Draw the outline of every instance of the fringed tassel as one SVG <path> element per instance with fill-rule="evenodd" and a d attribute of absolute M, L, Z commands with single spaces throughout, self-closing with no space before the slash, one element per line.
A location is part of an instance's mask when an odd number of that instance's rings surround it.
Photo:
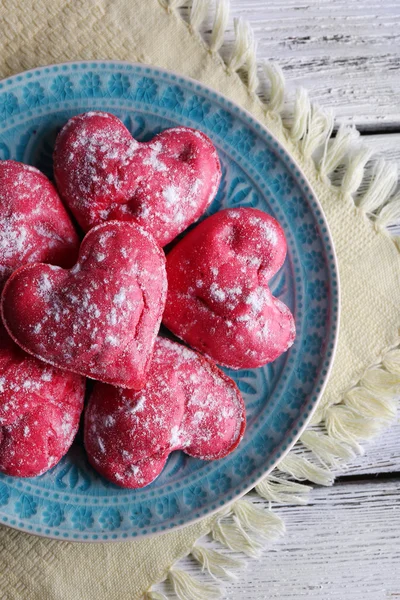
<path fill-rule="evenodd" d="M 391 398 L 400 391 L 400 376 L 396 373 L 392 373 L 383 368 L 375 367 L 366 371 L 359 384 L 371 392 L 381 398 Z"/>
<path fill-rule="evenodd" d="M 375 164 L 372 173 L 372 178 L 368 188 L 361 198 L 360 198 L 357 206 L 370 216 L 378 209 L 384 205 L 393 193 L 397 186 L 398 176 L 397 165 L 383 160 L 378 160 Z"/>
<path fill-rule="evenodd" d="M 381 422 L 366 418 L 358 410 L 344 404 L 340 404 L 328 408 L 326 411 L 325 424 L 329 435 L 348 445 L 352 446 L 356 453 L 363 454 L 363 450 L 359 442 L 370 438 L 378 434 L 381 428 Z"/>
<path fill-rule="evenodd" d="M 235 41 L 233 50 L 230 58 L 227 63 L 228 70 L 232 72 L 236 72 L 240 69 L 244 70 L 247 76 L 246 86 L 250 93 L 254 94 L 256 92 L 259 82 L 257 71 L 257 44 L 254 37 L 253 31 L 248 22 L 238 19 L 234 19 L 234 25 Z"/>
<path fill-rule="evenodd" d="M 325 424 L 329 435 L 351 446 L 361 453 L 360 441 L 369 439 L 375 436 L 395 417 L 397 405 L 395 398 L 400 391 L 400 349 L 395 349 L 386 353 L 381 364 L 383 365 L 368 369 L 360 381 L 359 385 L 348 391 L 342 403 L 325 409 Z"/>
<path fill-rule="evenodd" d="M 219 51 L 224 41 L 225 30 L 226 30 L 229 18 L 230 6 L 228 0 L 220 0 L 217 4 L 213 26 L 209 45 L 211 52 L 216 53 Z"/>
<path fill-rule="evenodd" d="M 359 137 L 359 132 L 353 127 L 341 126 L 339 128 L 334 139 L 329 140 L 325 147 L 324 153 L 319 165 L 319 170 L 322 177 L 326 178 L 333 173 L 338 166 L 343 162 L 352 145 Z"/>
<path fill-rule="evenodd" d="M 294 142 L 297 142 L 305 136 L 310 117 L 311 107 L 308 92 L 303 88 L 298 88 L 296 94 L 296 98 L 294 107 L 293 122 L 289 132 L 291 137 Z"/>
<path fill-rule="evenodd" d="M 248 58 L 248 54 L 254 47 L 254 37 L 253 32 L 249 25 L 249 23 L 240 19 L 235 19 L 234 23 L 235 41 L 233 50 L 230 58 L 227 63 L 228 69 L 233 72 L 238 70 L 246 64 Z"/>
<path fill-rule="evenodd" d="M 310 112 L 308 114 L 308 120 L 307 129 L 303 137 L 300 142 L 300 148 L 304 156 L 308 158 L 312 157 L 317 148 L 324 145 L 324 144 L 331 134 L 333 129 L 333 114 L 330 112 L 322 110 L 319 106 L 313 105 Z"/>
<path fill-rule="evenodd" d="M 198 31 L 201 25 L 206 18 L 209 11 L 209 0 L 193 0 L 192 4 L 189 18 L 189 22 L 190 26 L 193 31 Z"/>
<path fill-rule="evenodd" d="M 257 57 L 257 42 L 253 37 L 247 56 L 247 61 L 246 65 L 247 75 L 247 88 L 251 94 L 255 94 L 257 89 L 259 85 L 258 70 Z"/>
<path fill-rule="evenodd" d="M 346 394 L 345 402 L 347 406 L 360 413 L 366 418 L 377 419 L 381 419 L 388 422 L 392 421 L 396 414 L 397 403 L 393 396 L 379 396 L 362 387 L 355 387 Z"/>
<path fill-rule="evenodd" d="M 232 506 L 232 510 L 242 527 L 247 529 L 268 540 L 274 540 L 283 535 L 285 531 L 285 526 L 281 518 L 272 511 L 255 507 L 250 501 L 244 500 L 237 500 Z"/>
<path fill-rule="evenodd" d="M 341 186 L 341 190 L 344 195 L 353 195 L 358 189 L 363 179 L 365 165 L 371 159 L 372 151 L 367 147 L 362 145 L 348 153 L 346 169 Z"/>
<path fill-rule="evenodd" d="M 238 577 L 232 571 L 243 567 L 243 562 L 225 555 L 220 552 L 214 550 L 210 550 L 196 544 L 192 549 L 191 554 L 196 561 L 201 565 L 203 571 L 207 571 L 212 577 L 216 578 L 225 579 L 223 578 L 234 579 Z"/>
<path fill-rule="evenodd" d="M 185 571 L 172 567 L 168 574 L 168 578 L 172 585 L 175 593 L 180 600 L 211 600 L 221 598 L 221 593 L 219 589 L 215 584 L 205 583 L 199 581 L 188 574 Z"/>
<path fill-rule="evenodd" d="M 270 502 L 275 502 L 280 504 L 303 505 L 307 504 L 308 500 L 308 495 L 312 489 L 310 486 L 291 481 L 282 477 L 277 477 L 274 475 L 269 475 L 262 480 L 255 488 L 256 492 L 262 497 Z"/>
<path fill-rule="evenodd" d="M 314 464 L 306 458 L 290 453 L 277 466 L 278 471 L 283 472 L 300 481 L 310 481 L 317 484 L 327 486 L 332 485 L 334 479 L 333 475 L 329 470 Z"/>
<path fill-rule="evenodd" d="M 354 457 L 354 452 L 351 448 L 328 436 L 312 430 L 306 430 L 300 438 L 301 443 L 316 456 L 322 464 L 329 468 L 332 467 L 338 468 L 341 463 L 341 461 L 348 460 Z"/>
<path fill-rule="evenodd" d="M 262 546 L 256 539 L 245 531 L 238 520 L 234 517 L 229 521 L 224 517 L 215 520 L 211 528 L 211 534 L 213 539 L 230 549 L 237 552 L 242 552 L 249 556 L 254 557 L 259 556 L 259 551 Z"/>
<path fill-rule="evenodd" d="M 270 510 L 265 510 L 255 507 L 250 501 L 240 500 L 231 505 L 232 514 L 222 517 L 217 518 L 214 522 L 211 528 L 211 534 L 214 539 L 231 550 L 238 552 L 242 552 L 252 557 L 257 557 L 262 546 L 260 538 L 272 540 L 283 534 L 285 530 L 284 522 L 275 514 Z"/>
<path fill-rule="evenodd" d="M 277 64 L 268 62 L 263 65 L 263 68 L 266 75 L 270 82 L 270 98 L 268 104 L 268 110 L 275 113 L 280 113 L 282 110 L 284 102 L 284 96 L 285 84 L 283 72 Z"/>

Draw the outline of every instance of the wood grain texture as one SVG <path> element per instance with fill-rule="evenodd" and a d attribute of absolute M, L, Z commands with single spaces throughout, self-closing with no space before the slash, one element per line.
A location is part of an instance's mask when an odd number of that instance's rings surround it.
<path fill-rule="evenodd" d="M 354 123 L 364 130 L 400 130 L 400 62 L 399 58 L 400 38 L 400 2 L 395 0 L 231 0 L 231 15 L 222 52 L 224 57 L 229 57 L 233 46 L 233 17 L 246 19 L 252 25 L 258 45 L 258 59 L 263 60 L 276 60 L 283 69 L 291 96 L 299 85 L 307 88 L 313 100 L 326 107 L 333 108 L 340 122 Z M 211 15 L 201 28 L 206 38 L 209 34 L 212 20 Z"/>
<path fill-rule="evenodd" d="M 377 438 L 364 446 L 365 450 L 365 454 L 354 458 L 343 470 L 340 478 L 347 478 L 357 476 L 372 476 L 386 474 L 400 474 L 400 420 L 398 419 L 396 423 Z"/>
<path fill-rule="evenodd" d="M 240 571 L 238 579 L 226 585 L 223 598 L 232 600 L 294 600 L 305 598 L 309 600 L 384 600 L 400 598 L 400 546 L 398 542 L 400 529 L 400 479 L 390 479 L 366 483 L 361 482 L 336 484 L 332 489 L 317 489 L 313 491 L 310 504 L 304 507 L 281 507 L 277 511 L 286 522 L 287 532 L 283 538 L 270 544 L 258 562 L 251 558 L 247 565 L 247 569 Z M 178 564 L 198 579 L 199 575 L 198 566 L 191 559 L 187 558 Z M 205 538 L 200 543 L 209 548 L 217 548 L 215 543 Z M 164 584 L 159 587 L 173 596 L 168 585 Z M 202 580 L 210 580 L 205 574 Z"/>

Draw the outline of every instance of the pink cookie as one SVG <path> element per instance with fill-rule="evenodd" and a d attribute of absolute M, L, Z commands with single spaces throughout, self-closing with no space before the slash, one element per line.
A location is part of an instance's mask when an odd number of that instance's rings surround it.
<path fill-rule="evenodd" d="M 199 131 L 182 127 L 165 130 L 146 143 L 137 142 L 118 118 L 108 113 L 100 112 L 88 112 L 70 119 L 58 136 L 54 153 L 54 171 L 59 191 L 83 229 L 87 231 L 96 224 L 110 220 L 135 221 L 149 231 L 161 246 L 167 244 L 202 215 L 215 196 L 220 180 L 220 166 L 216 150 L 207 136 Z"/>
<path fill-rule="evenodd" d="M 85 413 L 85 445 L 89 460 L 95 469 L 109 480 L 123 487 L 138 488 L 148 485 L 160 474 L 170 453 L 181 448 L 186 454 L 200 459 L 211 460 L 222 458 L 234 450 L 242 438 L 245 430 L 245 409 L 242 397 L 234 382 L 216 367 L 212 362 L 195 352 L 167 339 L 157 338 L 153 357 L 146 386 L 139 392 L 117 388 L 102 384 L 96 384 Z"/>
<path fill-rule="evenodd" d="M 57 464 L 69 449 L 77 432 L 84 399 L 85 380 L 77 374 L 65 373 L 26 354 L 10 339 L 2 325 L 0 326 L 0 471 L 8 475 L 24 477 L 30 477 L 40 475 Z"/>
<path fill-rule="evenodd" d="M 295 337 L 294 319 L 288 307 L 271 294 L 268 283 L 281 267 L 286 255 L 286 243 L 283 230 L 274 218 L 258 210 L 247 208 L 220 211 L 202 222 L 171 250 L 167 258 L 168 292 L 163 322 L 170 330 L 194 348 L 204 353 L 220 364 L 234 369 L 259 367 L 274 360 L 291 346 Z"/>
<path fill-rule="evenodd" d="M 55 189 L 48 179 L 38 170 L 30 166 L 10 160 L 0 161 L 0 288 L 15 269 L 26 263 L 41 261 L 68 267 L 74 264 L 79 251 L 79 240 L 71 221 Z"/>
<path fill-rule="evenodd" d="M 3 320 L 12 338 L 27 352 L 57 367 L 122 387 L 139 389 L 143 386 L 164 307 L 167 286 L 164 254 L 149 234 L 135 223 L 110 222 L 92 229 L 83 240 L 77 264 L 70 270 L 43 264 L 28 265 L 19 269 L 10 277 L 3 291 L 2 302 Z"/>

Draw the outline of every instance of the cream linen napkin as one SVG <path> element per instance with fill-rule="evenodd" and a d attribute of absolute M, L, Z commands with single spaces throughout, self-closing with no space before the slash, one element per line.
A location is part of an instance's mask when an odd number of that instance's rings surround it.
<path fill-rule="evenodd" d="M 323 206 L 331 229 L 339 262 L 342 296 L 339 346 L 332 373 L 314 421 L 321 426 L 302 435 L 303 444 L 312 452 L 310 461 L 293 451 L 279 466 L 279 471 L 296 479 L 308 478 L 318 483 L 329 483 L 333 477 L 317 460 L 321 457 L 325 464 L 350 455 L 360 440 L 372 436 L 394 413 L 393 397 L 399 387 L 400 373 L 399 330 L 400 267 L 399 250 L 384 228 L 400 217 L 399 199 L 391 197 L 396 181 L 392 166 L 379 163 L 366 191 L 358 193 L 370 153 L 354 141 L 354 132 L 342 128 L 331 142 L 332 118 L 310 104 L 304 90 L 298 93 L 291 127 L 284 126 L 280 115 L 284 97 L 284 85 L 279 69 L 270 65 L 265 70 L 270 82 L 270 99 L 267 105 L 255 94 L 258 83 L 255 54 L 250 30 L 242 23 L 236 24 L 236 43 L 229 61 L 225 63 L 219 54 L 228 13 L 224 1 L 218 4 L 212 35 L 207 45 L 197 31 L 208 12 L 208 1 L 193 1 L 189 25 L 184 22 L 177 9 L 182 0 L 77 0 L 70 2 L 63 0 L 1 0 L 0 76 L 4 77 L 33 67 L 72 60 L 115 59 L 149 63 L 170 69 L 199 80 L 240 104 L 266 125 L 301 165 Z M 2 527 L 0 531 L 0 595 L 4 599 L 70 600 L 135 599 L 168 575 L 182 599 L 194 596 L 191 580 L 181 581 L 179 572 L 170 569 L 177 559 L 191 551 L 196 540 L 212 529 L 213 535 L 232 547 L 232 539 L 217 534 L 215 517 L 165 535 L 133 542 L 105 544 L 80 544 L 42 539 Z M 267 480 L 256 489 L 263 497 L 284 499 L 290 486 L 287 481 Z M 340 163 L 346 166 L 340 186 L 332 186 L 330 176 Z M 213 591 L 206 587 L 202 597 L 211 599 Z M 314 158 L 319 149 L 321 158 L 317 163 Z M 157 597 L 156 593 L 149 592 L 148 597 Z"/>

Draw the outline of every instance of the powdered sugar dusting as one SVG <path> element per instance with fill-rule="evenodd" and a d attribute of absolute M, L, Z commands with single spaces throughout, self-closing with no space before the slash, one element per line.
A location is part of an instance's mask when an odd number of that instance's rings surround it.
<path fill-rule="evenodd" d="M 153 143 L 149 146 L 151 152 L 143 160 L 143 164 L 152 167 L 153 171 L 163 172 L 167 171 L 167 166 L 160 160 L 159 156 L 163 149 L 161 142 L 157 141 Z"/>
<path fill-rule="evenodd" d="M 145 376 L 155 338 L 159 327 L 166 294 L 165 257 L 149 234 L 135 224 L 112 222 L 91 230 L 82 243 L 79 263 L 69 271 L 44 265 L 36 265 L 25 268 L 12 277 L 5 291 L 4 312 L 7 325 L 22 347 L 44 361 L 94 378 L 128 387 L 140 387 Z M 121 256 L 120 248 L 125 248 L 125 257 Z M 98 262 L 99 253 L 104 254 L 104 259 Z"/>
<path fill-rule="evenodd" d="M 221 364 L 233 368 L 257 367 L 274 360 L 293 343 L 295 336 L 294 320 L 288 308 L 272 296 L 268 284 L 270 279 L 282 266 L 286 253 L 286 243 L 282 229 L 272 217 L 256 209 L 242 208 L 221 211 L 205 220 L 174 247 L 168 256 L 167 265 L 169 288 L 167 303 L 163 318 L 165 325 L 174 333 L 195 348 L 203 352 Z"/>
<path fill-rule="evenodd" d="M 253 216 L 249 220 L 250 224 L 257 229 L 257 228 L 261 230 L 264 238 L 270 245 L 275 246 L 278 242 L 278 236 L 275 224 L 272 222 L 266 222 L 266 220 L 258 217 Z"/>
<path fill-rule="evenodd" d="M 125 487 L 141 487 L 151 482 L 161 471 L 170 452 L 180 448 L 190 455 L 205 459 L 220 458 L 233 450 L 242 437 L 245 424 L 244 403 L 234 383 L 210 362 L 191 350 L 166 339 L 158 338 L 156 344 L 147 384 L 140 392 L 127 391 L 98 384 L 95 388 L 88 407 L 85 424 L 85 443 L 90 460 L 97 470 L 112 481 Z M 105 453 L 98 451 L 98 438 L 104 443 Z M 112 418 L 111 429 L 108 423 Z"/>
<path fill-rule="evenodd" d="M 0 337 L 0 408 L 0 472 L 16 476 L 34 476 L 42 474 L 56 464 L 70 447 L 78 428 L 80 414 L 83 407 L 85 379 L 70 373 L 63 373 L 25 354 L 14 344 L 1 326 Z"/>
<path fill-rule="evenodd" d="M 224 290 L 218 286 L 217 282 L 213 282 L 210 287 L 210 294 L 214 300 L 221 302 L 224 302 L 226 298 L 226 294 Z"/>
<path fill-rule="evenodd" d="M 68 216 L 54 188 L 44 175 L 34 168 L 14 161 L 6 160 L 0 162 L 0 286 L 2 286 L 11 272 L 26 262 L 34 262 L 43 260 L 47 262 L 58 262 L 69 267 L 77 255 L 78 239 Z"/>
<path fill-rule="evenodd" d="M 208 138 L 202 133 L 183 127 L 166 130 L 147 143 L 137 143 L 118 118 L 106 113 L 91 112 L 71 119 L 59 135 L 55 150 L 55 174 L 59 189 L 82 227 L 86 230 L 104 220 L 134 220 L 151 232 L 160 245 L 166 245 L 190 224 L 200 217 L 215 196 L 220 179 L 220 167 L 216 150 Z"/>

